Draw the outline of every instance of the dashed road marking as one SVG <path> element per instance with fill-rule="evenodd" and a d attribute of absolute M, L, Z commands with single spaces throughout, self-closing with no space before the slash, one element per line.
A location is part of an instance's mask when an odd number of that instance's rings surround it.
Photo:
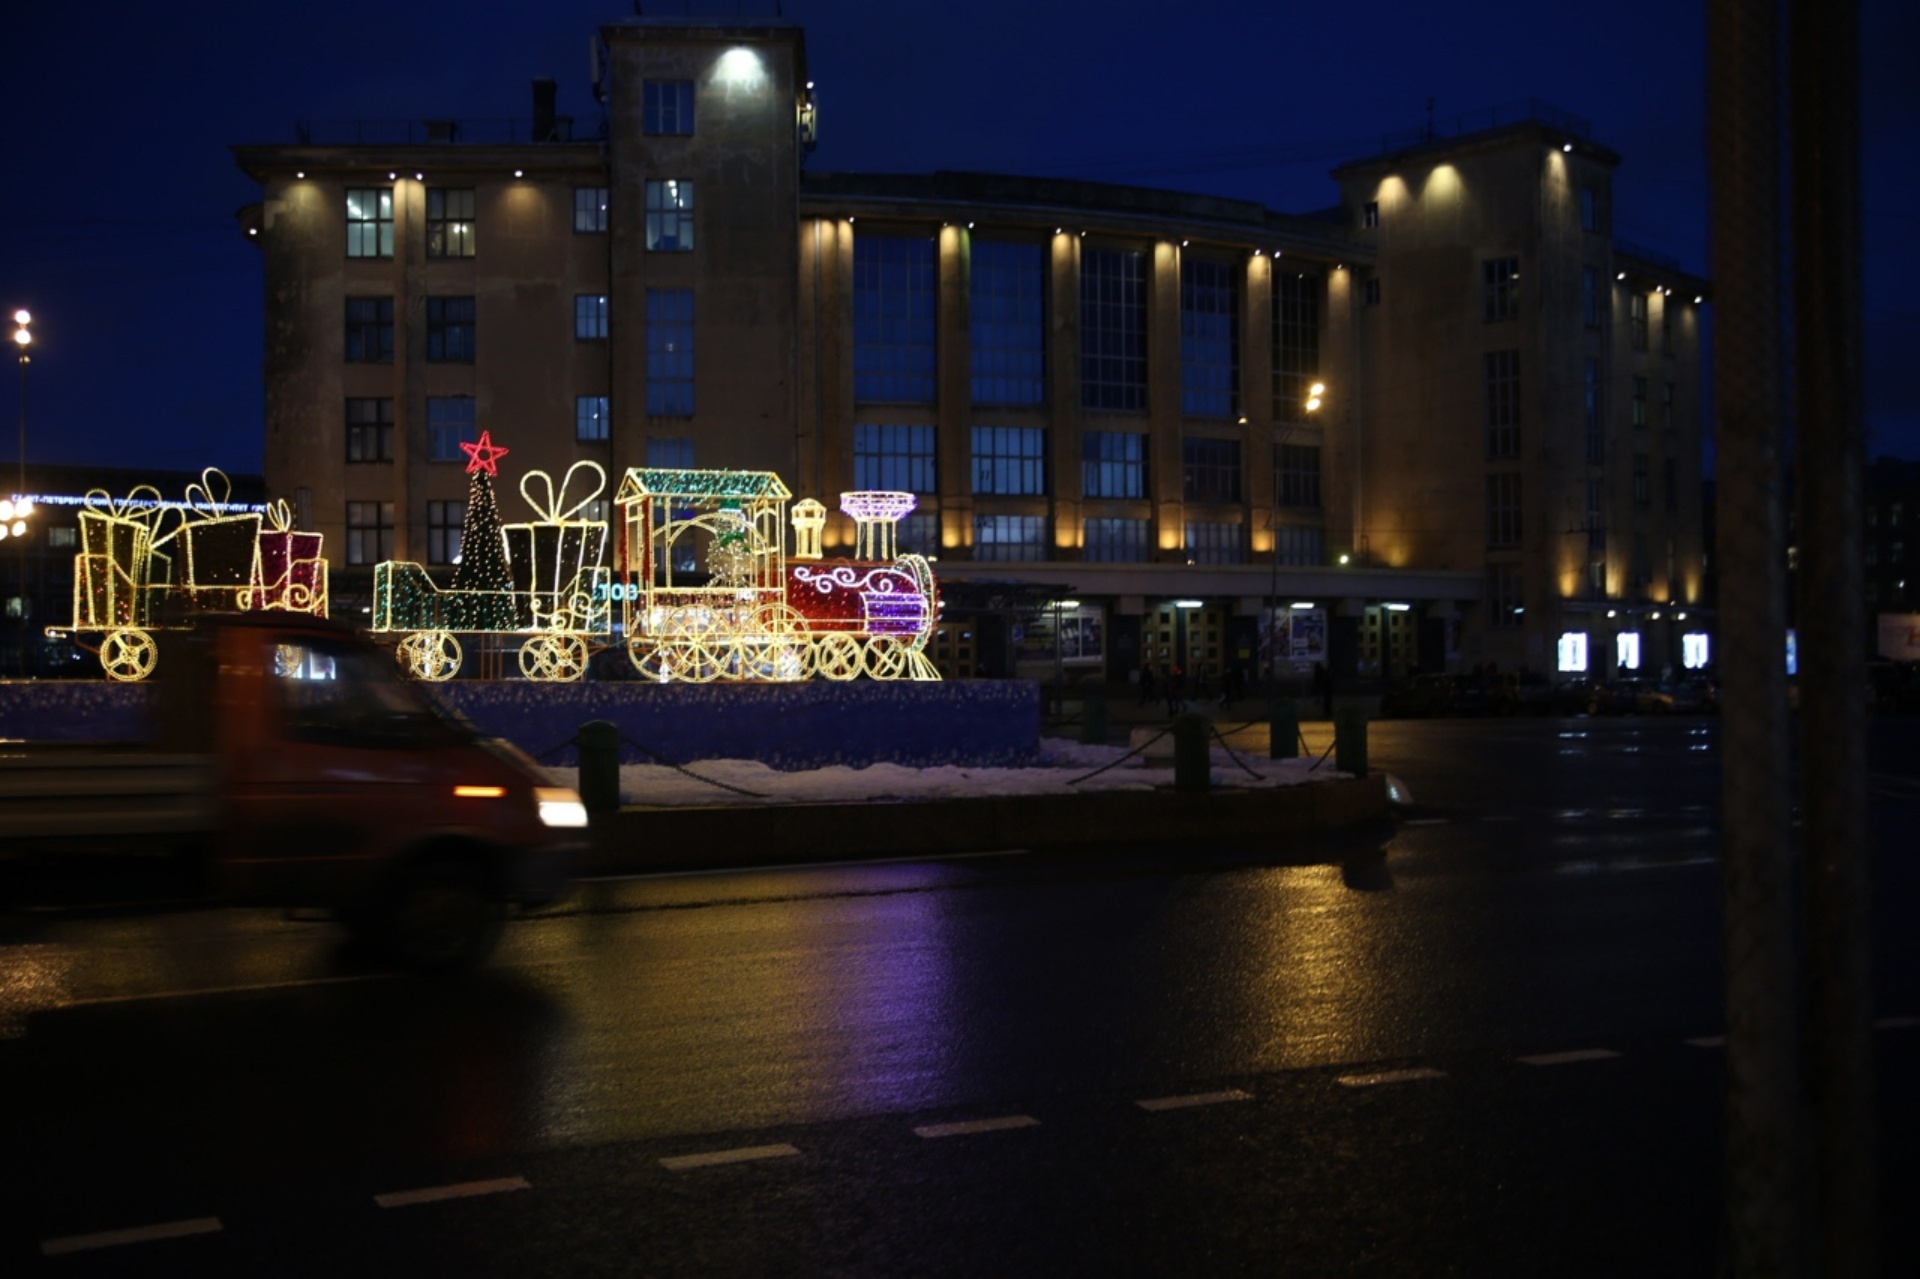
<path fill-rule="evenodd" d="M 1583 1049 L 1518 1057 L 1521 1063 L 1542 1067 L 1618 1058 L 1621 1054 L 1613 1050 L 1601 1049 Z"/>
<path fill-rule="evenodd" d="M 1920 1025 L 1920 1017 L 1908 1015 L 1897 1015 L 1878 1018 L 1874 1024 L 1876 1029 L 1882 1030 L 1911 1028 Z"/>
<path fill-rule="evenodd" d="M 1037 1126 L 1040 1121 L 1029 1115 L 1011 1115 L 988 1119 L 919 1126 L 912 1130 L 921 1138 L 942 1138 Z"/>
<path fill-rule="evenodd" d="M 1420 1067 L 1338 1077 L 1337 1083 L 1349 1087 L 1364 1087 L 1446 1077 L 1444 1072 L 1434 1068 Z"/>
<path fill-rule="evenodd" d="M 522 1177 L 513 1177 L 452 1184 L 375 1195 L 374 1200 L 381 1208 L 395 1208 L 530 1189 L 530 1184 Z"/>
<path fill-rule="evenodd" d="M 1683 1042 L 1691 1046 L 1704 1049 L 1723 1048 L 1726 1043 L 1726 1035 L 1712 1035 L 1699 1037 L 1689 1038 Z"/>
<path fill-rule="evenodd" d="M 1236 1088 L 1213 1092 L 1137 1100 L 1135 1104 L 1143 1110 L 1154 1112 L 1204 1106 L 1252 1099 L 1252 1095 Z"/>
<path fill-rule="evenodd" d="M 46 1256 L 64 1255 L 83 1251 L 220 1232 L 224 1228 L 217 1217 L 182 1220 L 139 1227 L 47 1239 L 41 1242 L 41 1253 Z"/>
<path fill-rule="evenodd" d="M 663 1158 L 658 1162 L 669 1171 L 683 1171 L 700 1168 L 799 1155 L 801 1151 L 789 1144 L 774 1144 Z"/>

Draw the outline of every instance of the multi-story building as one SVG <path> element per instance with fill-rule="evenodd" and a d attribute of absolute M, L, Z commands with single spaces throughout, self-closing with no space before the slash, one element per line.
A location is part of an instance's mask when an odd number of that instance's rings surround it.
<path fill-rule="evenodd" d="M 360 129 L 235 150 L 264 195 L 243 221 L 266 254 L 267 483 L 328 539 L 338 600 L 385 558 L 451 561 L 466 489 L 459 444 L 483 429 L 515 452 L 502 473 L 597 460 L 613 474 L 641 465 L 777 470 L 799 495 L 890 488 L 918 496 L 900 545 L 938 557 L 948 606 L 935 657 L 951 672 L 1126 675 L 1147 663 L 1196 673 L 1379 676 L 1487 662 L 1545 670 L 1579 652 L 1591 670 L 1678 665 L 1701 602 L 1699 279 L 1613 239 L 1606 218 L 1615 160 L 1574 121 L 1540 110 L 1460 136 L 1423 138 L 1338 170 L 1339 209 L 1296 217 L 1243 201 L 1088 183 L 972 174 L 843 175 L 806 173 L 815 120 L 800 28 L 781 22 L 640 19 L 604 27 L 599 96 L 605 125 L 588 131 L 554 115 L 551 82 L 536 82 L 530 127 L 492 136 L 454 122 L 424 122 L 389 137 Z M 834 523 L 826 546 L 852 548 L 852 523 Z"/>

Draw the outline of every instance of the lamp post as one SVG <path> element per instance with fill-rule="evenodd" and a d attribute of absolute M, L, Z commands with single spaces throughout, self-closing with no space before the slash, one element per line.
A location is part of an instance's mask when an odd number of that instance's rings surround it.
<path fill-rule="evenodd" d="M 1283 503 L 1284 491 L 1275 491 L 1274 504 L 1269 518 L 1271 547 L 1270 554 L 1269 630 L 1267 641 L 1269 649 L 1269 680 L 1270 696 L 1278 692 L 1278 644 L 1277 639 L 1278 593 L 1278 572 L 1280 552 L 1280 543 L 1278 514 Z M 1309 386 L 1302 410 L 1308 414 L 1316 414 L 1322 405 L 1327 389 L 1323 382 L 1315 381 Z M 1291 428 L 1282 431 L 1278 442 L 1284 448 Z"/>
<path fill-rule="evenodd" d="M 0 499 L 0 539 L 11 538 L 15 541 L 19 588 L 17 622 L 14 650 L 20 675 L 26 674 L 27 645 L 25 639 L 29 613 L 25 538 L 33 506 L 26 493 L 25 462 L 27 407 L 27 368 L 30 362 L 29 349 L 32 343 L 31 314 L 26 308 L 19 308 L 11 316 L 16 327 L 13 334 L 19 369 L 19 416 L 18 487 L 12 500 Z"/>

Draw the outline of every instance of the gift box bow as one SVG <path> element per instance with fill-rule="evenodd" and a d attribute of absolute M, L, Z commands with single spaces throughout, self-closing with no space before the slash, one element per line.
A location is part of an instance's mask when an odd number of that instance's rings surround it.
<path fill-rule="evenodd" d="M 539 523 L 556 524 L 567 522 L 577 516 L 604 491 L 606 481 L 605 472 L 599 464 L 590 460 L 581 460 L 570 466 L 556 489 L 549 472 L 536 470 L 525 473 L 520 482 L 520 491 L 523 498 L 534 511 Z M 582 471 L 589 473 L 586 483 L 590 486 L 577 500 L 568 501 L 576 474 Z"/>
<path fill-rule="evenodd" d="M 150 525 L 163 500 L 159 491 L 154 487 L 142 484 L 132 489 L 124 499 L 116 499 L 107 490 L 98 488 L 88 491 L 83 498 L 84 511 L 111 519 L 143 522 Z"/>

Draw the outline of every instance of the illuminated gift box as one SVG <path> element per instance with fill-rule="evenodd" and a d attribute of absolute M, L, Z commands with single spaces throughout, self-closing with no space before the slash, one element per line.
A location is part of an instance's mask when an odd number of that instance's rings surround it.
<path fill-rule="evenodd" d="M 546 472 L 532 471 L 521 479 L 520 492 L 539 518 L 535 521 L 502 526 L 514 591 L 529 598 L 536 629 L 581 632 L 603 630 L 610 605 L 603 593 L 596 598 L 595 584 L 601 577 L 607 530 L 605 522 L 575 519 L 605 488 L 605 472 L 593 462 L 577 462 L 569 469 L 557 490 Z M 578 498 L 568 498 L 577 472 L 587 471 L 590 487 Z"/>
<path fill-rule="evenodd" d="M 158 558 L 158 581 L 166 581 L 168 560 L 164 555 L 155 556 L 151 530 L 160 499 L 158 491 L 143 485 L 118 502 L 103 490 L 89 491 L 78 517 L 81 550 L 75 561 L 74 627 L 97 630 L 145 624 L 147 590 Z"/>
<path fill-rule="evenodd" d="M 200 608 L 235 609 L 250 603 L 261 583 L 259 553 L 261 515 L 255 511 L 228 515 L 230 486 L 224 474 L 209 467 L 199 484 L 187 485 L 187 512 L 180 527 L 156 545 L 174 544 L 180 585 L 194 604 Z"/>
<path fill-rule="evenodd" d="M 323 534 L 293 530 L 285 501 L 270 504 L 266 517 L 271 526 L 258 534 L 258 548 L 260 588 L 256 595 L 256 607 L 306 613 L 322 617 L 328 616 L 327 565 L 322 554 Z"/>

